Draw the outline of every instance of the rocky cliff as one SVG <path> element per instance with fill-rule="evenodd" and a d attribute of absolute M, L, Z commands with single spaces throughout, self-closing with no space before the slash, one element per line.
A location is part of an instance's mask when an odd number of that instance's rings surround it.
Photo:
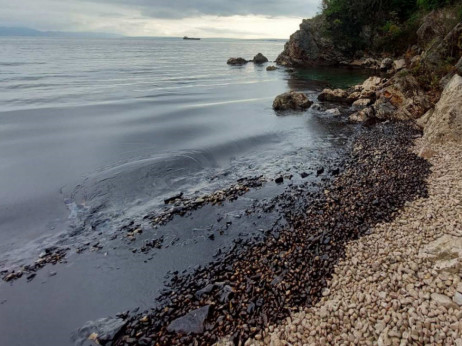
<path fill-rule="evenodd" d="M 280 54 L 276 61 L 279 64 L 285 66 L 302 66 L 325 65 L 336 65 L 347 58 L 342 52 L 341 48 L 335 46 L 332 41 L 324 32 L 324 26 L 325 22 L 323 16 L 318 16 L 314 18 L 303 20 L 298 31 L 293 34 L 285 45 L 284 51 Z"/>
<path fill-rule="evenodd" d="M 404 40 L 408 46 L 401 49 L 385 48 L 377 43 L 383 41 L 385 35 L 378 29 L 374 32 L 370 32 L 371 28 L 366 26 L 360 36 L 369 37 L 370 45 L 363 51 L 352 51 L 348 41 L 342 44 L 334 43 L 332 36 L 337 33 L 328 30 L 329 24 L 325 16 L 319 15 L 311 19 L 305 19 L 300 25 L 300 29 L 293 34 L 285 45 L 284 50 L 276 60 L 279 65 L 299 67 L 308 66 L 344 66 L 375 69 L 389 69 L 383 62 L 385 58 L 407 55 L 408 57 L 423 54 L 419 57 L 434 69 L 441 67 L 443 61 L 449 56 L 454 56 L 462 45 L 460 38 L 462 31 L 462 24 L 453 29 L 458 20 L 456 14 L 449 8 L 433 11 L 417 20 L 417 31 L 410 32 Z"/>

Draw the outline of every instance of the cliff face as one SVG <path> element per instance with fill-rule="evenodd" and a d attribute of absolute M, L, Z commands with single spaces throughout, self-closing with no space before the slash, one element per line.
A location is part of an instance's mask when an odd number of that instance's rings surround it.
<path fill-rule="evenodd" d="M 374 59 L 389 56 L 404 55 L 406 46 L 399 48 L 402 42 L 396 42 L 386 47 L 379 45 L 389 34 L 383 32 L 379 29 L 372 30 L 370 26 L 364 26 L 359 36 L 367 39 L 368 44 L 365 48 L 367 53 L 362 51 L 352 52 L 352 48 L 350 43 L 336 39 L 336 45 L 331 37 L 342 33 L 328 30 L 329 24 L 324 15 L 319 15 L 311 19 L 304 19 L 298 31 L 293 34 L 285 45 L 284 50 L 275 61 L 280 65 L 297 67 L 306 66 L 332 66 L 339 65 L 363 68 L 380 69 L 382 59 Z M 454 52 L 460 49 L 461 43 L 459 42 L 462 26 L 450 34 L 458 20 L 451 7 L 432 11 L 432 12 L 417 21 L 417 32 L 411 30 L 403 39 L 408 48 L 412 47 L 413 55 L 426 51 L 426 55 L 420 57 L 435 68 L 448 56 L 455 56 Z"/>
<path fill-rule="evenodd" d="M 312 19 L 305 19 L 300 26 L 300 29 L 291 36 L 289 41 L 285 45 L 284 51 L 279 56 L 276 61 L 279 64 L 285 66 L 295 66 L 336 65 L 346 59 L 344 55 L 339 48 L 334 46 L 333 42 L 323 33 L 324 20 L 322 16 L 318 16 Z"/>

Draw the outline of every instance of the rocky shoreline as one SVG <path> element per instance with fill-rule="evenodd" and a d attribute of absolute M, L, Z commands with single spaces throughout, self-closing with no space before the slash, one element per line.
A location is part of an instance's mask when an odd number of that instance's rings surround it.
<path fill-rule="evenodd" d="M 345 257 L 337 264 L 332 277 L 323 291 L 321 300 L 312 307 L 302 308 L 285 320 L 283 324 L 270 326 L 262 333 L 261 340 L 253 340 L 246 342 L 253 345 L 352 344 L 404 345 L 411 344 L 462 345 L 462 285 L 461 281 L 462 227 L 462 179 L 460 161 L 462 146 L 452 144 L 434 145 L 430 151 L 427 142 L 420 138 L 412 151 L 428 158 L 433 170 L 428 177 L 428 198 L 420 198 L 408 203 L 392 222 L 379 224 L 371 230 L 370 234 L 348 244 L 345 250 Z"/>
<path fill-rule="evenodd" d="M 300 306 L 311 305 L 320 299 L 337 263 L 345 255 L 345 247 L 348 242 L 368 233 L 377 223 L 391 221 L 397 212 L 406 202 L 427 196 L 425 178 L 429 171 L 429 164 L 409 150 L 413 138 L 419 136 L 419 131 L 406 124 L 386 123 L 365 129 L 352 146 L 351 156 L 342 171 L 331 183 L 327 182 L 321 191 L 309 194 L 301 189 L 289 191 L 279 203 L 284 206 L 287 227 L 269 231 L 264 240 L 258 243 L 250 242 L 240 244 L 206 268 L 202 268 L 188 276 L 173 276 L 170 288 L 159 298 L 158 309 L 133 316 L 120 315 L 127 320 L 114 345 L 148 344 L 155 342 L 162 344 L 212 344 L 230 336 L 233 343 L 238 344 L 252 338 L 261 339 L 267 325 L 281 322 Z"/>

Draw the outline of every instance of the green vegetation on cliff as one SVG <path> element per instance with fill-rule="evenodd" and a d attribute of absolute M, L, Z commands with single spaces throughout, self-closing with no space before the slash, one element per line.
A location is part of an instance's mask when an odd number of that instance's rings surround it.
<path fill-rule="evenodd" d="M 453 7 L 459 21 L 462 20 L 462 2 L 458 0 L 322 0 L 322 15 L 326 20 L 326 33 L 332 38 L 333 42 L 352 53 L 362 50 L 370 50 L 378 52 L 400 53 L 416 40 L 415 34 L 421 19 L 429 11 L 443 7 Z"/>

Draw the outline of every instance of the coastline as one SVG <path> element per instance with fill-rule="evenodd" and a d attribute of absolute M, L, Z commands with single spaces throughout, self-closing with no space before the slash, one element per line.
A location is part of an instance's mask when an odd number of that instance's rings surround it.
<path fill-rule="evenodd" d="M 275 176 L 245 177 L 209 194 L 172 195 L 165 199 L 165 210 L 147 215 L 140 223 L 131 218 L 110 237 L 134 254 L 150 254 L 145 263 L 153 259 L 156 252 L 178 242 L 178 238 L 166 241 L 162 235 L 147 239 L 151 231 L 182 218 L 201 219 L 216 206 L 246 200 L 250 204 L 233 222 L 210 214 L 217 227 L 198 229 L 205 242 L 216 241 L 230 226 L 239 229 L 247 220 L 251 233 L 246 227 L 230 242 L 233 246 L 219 248 L 211 263 L 188 270 L 167 272 L 167 287 L 156 300 L 145 304 L 152 308 L 141 313 L 137 310 L 127 311 L 110 318 L 88 323 L 74 335 L 77 342 L 111 343 L 116 345 L 153 344 L 232 344 L 377 343 L 382 344 L 429 343 L 460 344 L 462 291 L 458 258 L 462 256 L 462 244 L 459 250 L 461 221 L 460 199 L 461 191 L 458 161 L 462 152 L 459 144 L 436 144 L 430 139 L 458 138 L 460 127 L 440 120 L 457 110 L 461 86 L 460 69 L 445 77 L 447 86 L 439 103 L 434 107 L 438 97 L 430 95 L 415 82 L 418 77 L 409 73 L 413 65 L 407 58 L 398 69 L 393 61 L 385 78 L 372 77 L 347 91 L 324 89 L 316 110 L 341 122 L 360 123 L 347 125 L 358 130 L 340 156 L 309 168 L 316 181 L 301 175 L 301 180 L 281 171 Z M 66 263 L 67 248 L 48 248 L 34 265 L 19 272 L 1 271 L 4 281 L 12 281 L 21 277 L 33 280 L 36 272 L 47 264 Z M 105 248 L 99 240 L 100 233 L 78 248 L 76 252 L 98 252 Z M 272 200 L 262 199 L 261 190 L 267 188 L 278 191 Z M 251 193 L 258 196 L 250 203 Z"/>
<path fill-rule="evenodd" d="M 261 339 L 266 337 L 264 332 L 267 325 L 281 322 L 300 306 L 314 304 L 322 297 L 337 263 L 343 257 L 349 242 L 369 233 L 377 223 L 393 220 L 398 210 L 408 202 L 426 196 L 425 175 L 430 172 L 427 162 L 408 150 L 412 143 L 412 138 L 419 135 L 419 131 L 406 124 L 397 124 L 389 122 L 365 128 L 353 145 L 345 167 L 332 182 L 327 182 L 320 192 L 308 195 L 303 190 L 297 194 L 290 193 L 285 213 L 288 225 L 275 233 L 269 232 L 264 241 L 258 244 L 244 243 L 221 259 L 187 277 L 174 276 L 170 289 L 163 294 L 158 308 L 132 316 L 124 315 L 124 326 L 114 345 L 134 344 L 140 339 L 147 344 L 156 340 L 161 344 L 212 344 L 232 335 L 225 343 L 240 344 L 251 338 Z"/>

